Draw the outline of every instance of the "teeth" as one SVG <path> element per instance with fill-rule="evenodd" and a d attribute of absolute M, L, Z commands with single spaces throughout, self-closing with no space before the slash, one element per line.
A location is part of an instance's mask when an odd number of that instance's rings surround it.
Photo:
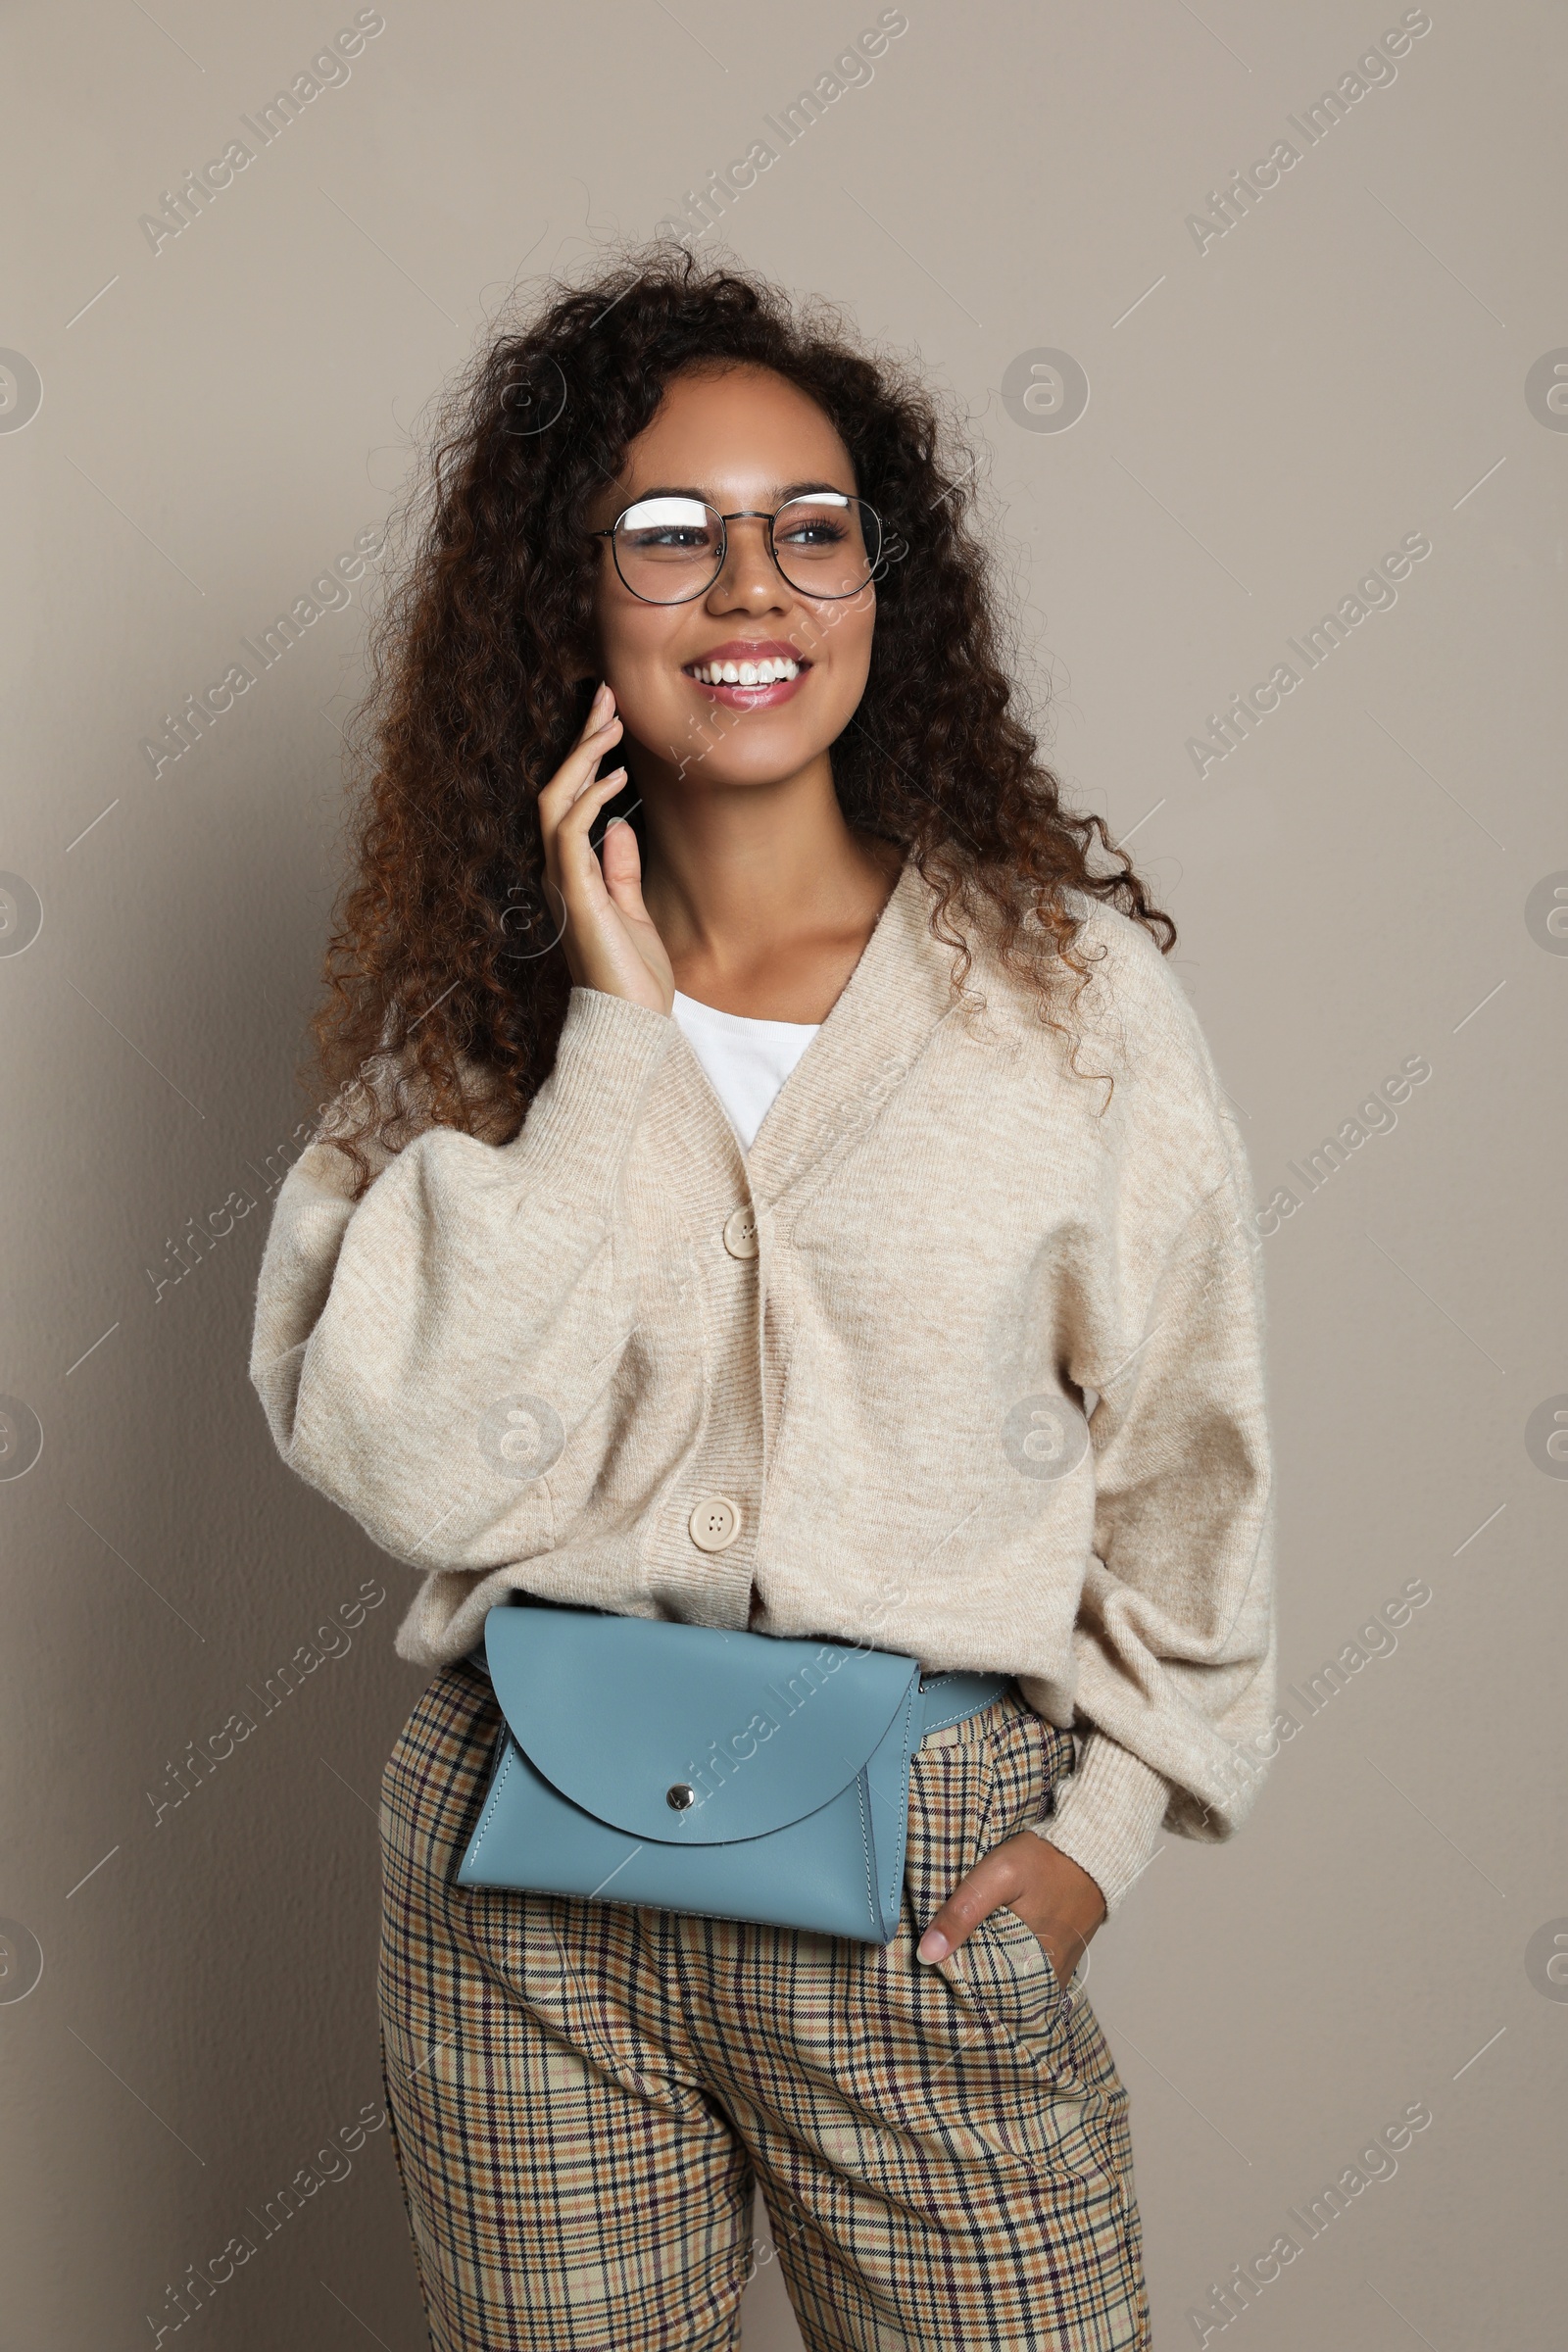
<path fill-rule="evenodd" d="M 703 683 L 763 687 L 798 676 L 802 665 L 788 658 L 765 658 L 758 662 L 747 660 L 692 664 L 689 673 Z"/>

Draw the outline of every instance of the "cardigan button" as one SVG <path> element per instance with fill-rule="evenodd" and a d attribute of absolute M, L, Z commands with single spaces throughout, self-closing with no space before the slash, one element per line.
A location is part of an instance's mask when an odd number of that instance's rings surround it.
<path fill-rule="evenodd" d="M 755 1259 L 759 1252 L 755 1207 L 747 1202 L 736 1209 L 724 1224 L 722 1239 L 727 1251 L 736 1259 Z"/>
<path fill-rule="evenodd" d="M 703 1551 L 711 1553 L 720 1551 L 732 1544 L 741 1531 L 742 1515 L 739 1505 L 725 1495 L 708 1497 L 692 1511 L 688 1524 L 692 1541 Z"/>

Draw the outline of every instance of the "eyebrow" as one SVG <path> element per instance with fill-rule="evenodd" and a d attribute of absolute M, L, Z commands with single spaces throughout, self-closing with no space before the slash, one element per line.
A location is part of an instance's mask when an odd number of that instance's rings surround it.
<path fill-rule="evenodd" d="M 842 490 L 839 485 L 817 475 L 792 483 L 770 486 L 764 494 L 779 503 L 814 491 L 830 490 L 841 496 L 850 497 L 856 495 Z M 624 500 L 627 505 L 662 497 L 686 497 L 711 504 L 708 490 L 692 485 L 664 484 L 640 489 Z"/>

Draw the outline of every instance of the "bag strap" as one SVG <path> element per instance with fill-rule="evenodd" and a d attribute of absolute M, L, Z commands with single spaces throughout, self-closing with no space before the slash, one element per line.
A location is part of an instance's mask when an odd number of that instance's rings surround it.
<path fill-rule="evenodd" d="M 1011 1675 L 955 1670 L 922 1680 L 920 1688 L 927 1700 L 921 1737 L 950 1727 L 992 1704 L 1013 1686 Z"/>

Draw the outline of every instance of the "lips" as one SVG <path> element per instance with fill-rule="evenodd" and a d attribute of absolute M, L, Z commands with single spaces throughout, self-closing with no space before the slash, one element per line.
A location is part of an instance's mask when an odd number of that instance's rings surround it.
<path fill-rule="evenodd" d="M 710 648 L 683 666 L 683 672 L 709 701 L 743 709 L 766 708 L 792 699 L 802 688 L 812 666 L 795 646 L 786 640 L 733 639 Z M 796 668 L 794 676 L 773 674 L 787 664 Z M 722 669 L 736 672 L 728 678 L 718 674 Z"/>

